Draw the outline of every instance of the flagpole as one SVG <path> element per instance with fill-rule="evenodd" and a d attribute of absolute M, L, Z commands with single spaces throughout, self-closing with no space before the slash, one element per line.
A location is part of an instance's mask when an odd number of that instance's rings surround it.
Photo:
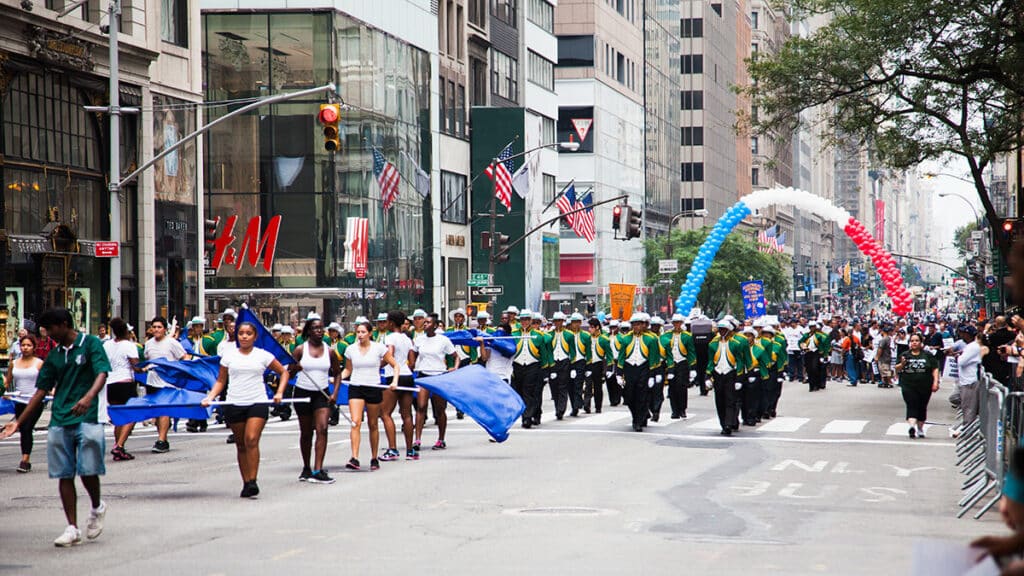
<path fill-rule="evenodd" d="M 555 195 L 551 201 L 542 209 L 541 213 L 545 212 L 548 209 L 569 189 L 569 187 L 573 186 L 575 179 L 573 178 L 569 183 L 565 185 L 559 193 Z"/>

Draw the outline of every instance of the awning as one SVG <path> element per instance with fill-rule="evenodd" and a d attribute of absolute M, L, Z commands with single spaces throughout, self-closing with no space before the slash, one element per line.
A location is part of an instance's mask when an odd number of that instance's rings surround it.
<path fill-rule="evenodd" d="M 594 259 L 593 255 L 582 256 L 576 257 L 563 255 L 560 261 L 560 284 L 591 284 L 594 280 Z"/>

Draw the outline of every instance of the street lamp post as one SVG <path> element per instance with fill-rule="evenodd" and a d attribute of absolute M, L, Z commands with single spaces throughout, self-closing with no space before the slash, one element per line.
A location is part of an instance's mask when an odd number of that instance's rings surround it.
<path fill-rule="evenodd" d="M 699 217 L 703 218 L 708 216 L 709 212 L 705 209 L 699 209 L 695 210 L 685 210 L 678 213 L 674 215 L 670 221 L 669 231 L 673 229 L 678 218 L 685 217 Z"/>
<path fill-rule="evenodd" d="M 984 228 L 984 222 L 981 218 L 979 213 L 975 207 L 966 196 L 955 192 L 941 192 L 937 195 L 942 198 L 951 196 L 963 200 L 971 209 L 975 216 L 975 221 L 978 223 L 979 229 Z"/>

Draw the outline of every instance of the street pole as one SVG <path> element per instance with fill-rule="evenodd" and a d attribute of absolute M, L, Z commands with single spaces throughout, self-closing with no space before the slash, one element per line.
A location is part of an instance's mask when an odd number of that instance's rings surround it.
<path fill-rule="evenodd" d="M 109 317 L 119 316 L 121 312 L 121 260 L 120 256 L 121 234 L 120 177 L 120 119 L 121 111 L 119 102 L 119 30 L 120 0 L 111 0 L 108 6 L 109 40 L 109 63 L 110 67 L 109 82 L 109 136 L 110 150 L 109 181 L 110 203 L 110 241 L 117 243 L 118 249 L 116 255 L 109 260 L 110 304 Z"/>

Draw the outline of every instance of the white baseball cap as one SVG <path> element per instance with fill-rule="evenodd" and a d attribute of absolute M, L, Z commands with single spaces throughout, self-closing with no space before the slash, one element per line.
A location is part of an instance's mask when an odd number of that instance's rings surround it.
<path fill-rule="evenodd" d="M 567 320 L 565 314 L 559 311 L 560 312 L 555 312 L 552 317 L 552 321 L 563 321 Z"/>
<path fill-rule="evenodd" d="M 387 313 L 383 312 L 379 312 L 376 318 L 376 322 L 387 321 L 388 318 Z"/>
<path fill-rule="evenodd" d="M 310 311 L 307 315 L 306 320 L 320 320 L 322 319 L 320 315 L 314 311 Z"/>
<path fill-rule="evenodd" d="M 658 316 L 654 316 L 650 318 L 650 323 L 654 325 L 664 325 L 664 320 Z"/>
<path fill-rule="evenodd" d="M 489 320 L 491 317 L 489 313 L 485 311 L 479 311 L 477 315 L 477 319 L 485 319 Z"/>
<path fill-rule="evenodd" d="M 631 323 L 642 322 L 646 322 L 646 319 L 644 318 L 644 314 L 640 312 L 635 312 L 631 317 L 629 321 Z"/>
<path fill-rule="evenodd" d="M 226 308 L 221 315 L 222 318 L 228 316 L 232 317 L 233 318 L 237 318 L 237 312 L 232 308 Z"/>
<path fill-rule="evenodd" d="M 284 334 L 295 334 L 293 329 L 290 325 L 286 325 L 281 328 L 281 332 Z"/>
<path fill-rule="evenodd" d="M 520 315 L 521 315 L 530 311 L 528 309 L 523 311 L 523 313 L 520 313 L 519 309 L 515 306 L 509 306 L 505 311 L 505 313 L 510 313 Z"/>
<path fill-rule="evenodd" d="M 571 322 L 578 321 L 582 322 L 584 320 L 582 315 L 578 313 L 574 313 L 570 315 L 569 320 Z"/>
<path fill-rule="evenodd" d="M 340 333 L 342 331 L 342 327 L 336 322 L 332 322 L 328 325 L 327 330 L 331 330 L 336 331 Z"/>
<path fill-rule="evenodd" d="M 416 309 L 412 314 L 412 318 L 426 318 L 427 316 L 426 312 L 424 310 L 420 309 Z"/>
<path fill-rule="evenodd" d="M 190 324 L 194 325 L 196 324 L 205 325 L 205 319 L 199 316 L 196 316 L 191 319 Z"/>
<path fill-rule="evenodd" d="M 671 317 L 671 322 L 675 323 L 676 322 L 686 322 L 686 318 L 681 314 L 677 313 Z"/>
<path fill-rule="evenodd" d="M 276 323 L 272 325 L 271 330 L 273 332 L 280 332 L 282 329 L 282 324 L 278 323 Z"/>

